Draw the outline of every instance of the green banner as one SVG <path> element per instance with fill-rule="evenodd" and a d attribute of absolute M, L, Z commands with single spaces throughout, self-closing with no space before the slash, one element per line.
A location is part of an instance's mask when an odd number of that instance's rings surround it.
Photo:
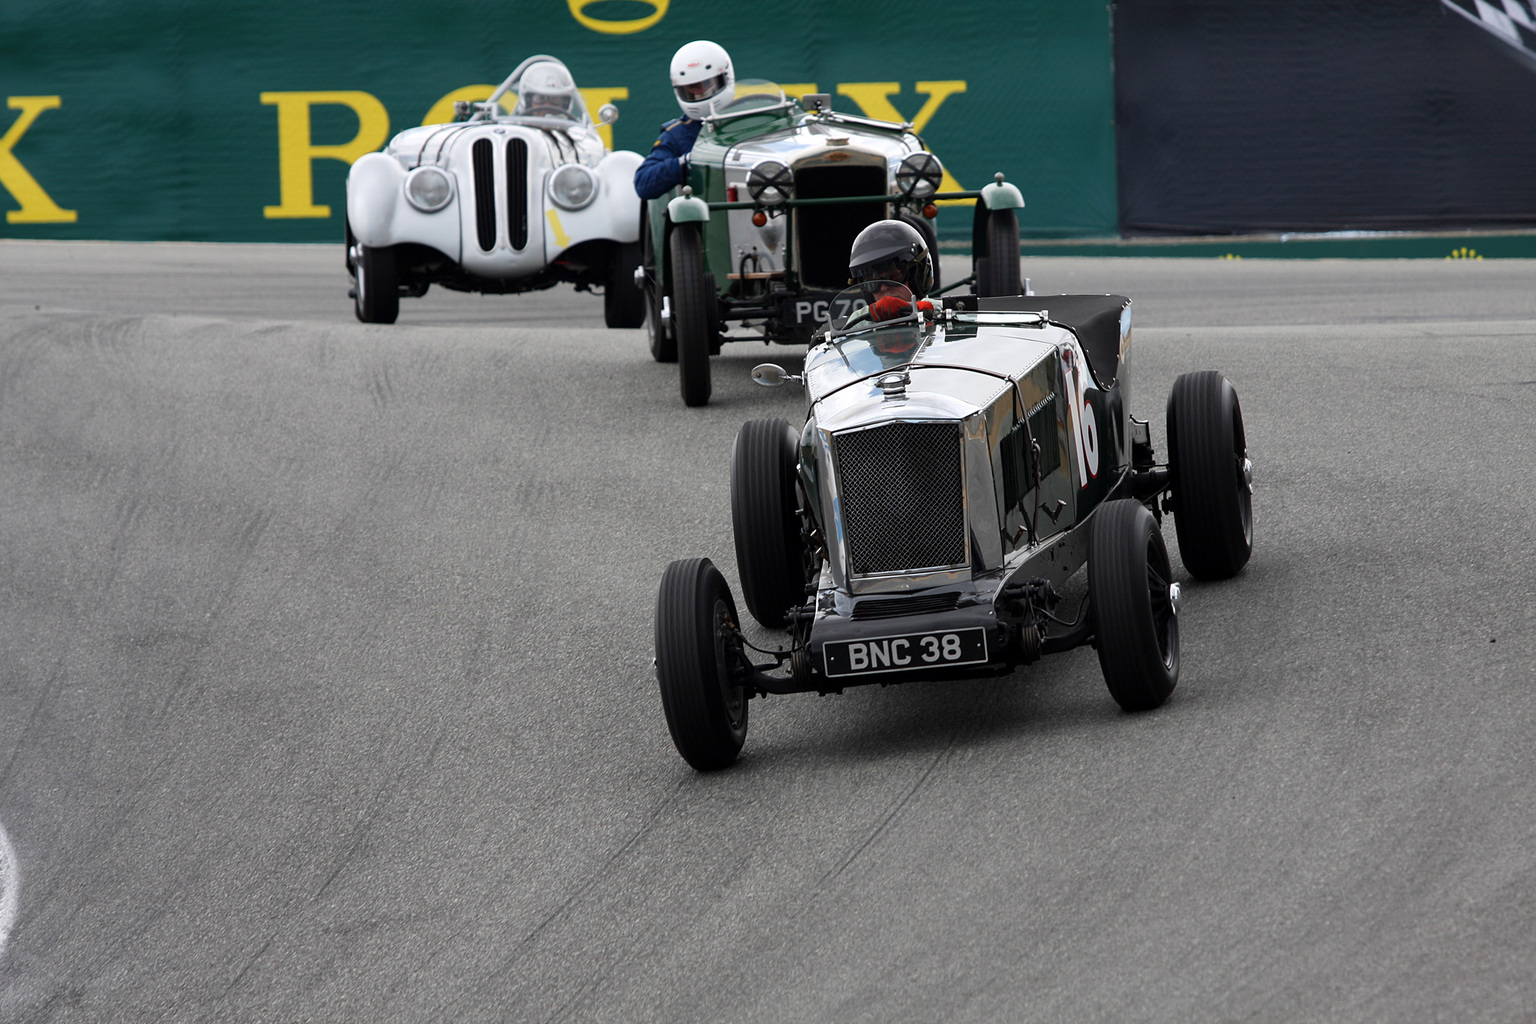
<path fill-rule="evenodd" d="M 0 207 L 7 211 L 0 238 L 310 242 L 342 240 L 347 166 L 400 130 L 446 116 L 455 98 L 482 98 L 526 56 L 546 52 L 567 63 L 591 106 L 612 101 L 621 113 L 610 137 L 614 147 L 647 152 L 662 122 L 678 115 L 667 81 L 667 59 L 685 41 L 709 37 L 727 47 L 740 77 L 773 79 L 790 90 L 831 92 L 835 109 L 910 122 L 951 172 L 951 187 L 977 188 L 1001 170 L 1026 196 L 1020 231 L 1027 238 L 1105 237 L 1117 233 L 1110 14 L 1103 0 L 980 0 L 948 7 L 910 3 L 831 5 L 791 1 L 729 11 L 702 0 L 545 0 L 496 4 L 473 0 L 418 5 L 270 2 L 6 0 L 0 14 Z M 969 239 L 969 210 L 944 210 L 939 220 L 941 238 Z"/>

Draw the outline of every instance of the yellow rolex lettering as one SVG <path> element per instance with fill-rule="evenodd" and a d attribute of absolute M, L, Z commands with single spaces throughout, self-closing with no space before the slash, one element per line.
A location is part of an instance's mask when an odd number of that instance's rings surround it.
<path fill-rule="evenodd" d="M 567 0 L 569 9 L 574 19 L 584 26 L 599 33 L 621 35 L 641 32 L 657 24 L 666 14 L 670 0 L 639 0 L 639 2 L 651 7 L 652 13 L 641 18 L 622 20 L 607 20 L 595 18 L 585 13 L 586 9 L 604 0 Z"/>
<path fill-rule="evenodd" d="M 7 98 L 7 106 L 21 112 L 0 140 L 0 183 L 20 205 L 19 209 L 6 212 L 7 223 L 72 223 L 77 221 L 77 211 L 61 209 L 13 154 L 13 148 L 43 111 L 60 107 L 62 103 L 60 96 L 15 96 Z"/>
<path fill-rule="evenodd" d="M 893 82 L 842 83 L 837 86 L 838 93 L 854 100 L 866 116 L 888 121 L 901 122 L 906 121 L 889 98 L 900 92 L 900 84 Z M 913 131 L 920 134 L 931 120 L 937 110 L 949 96 L 966 91 L 967 83 L 962 80 L 916 82 L 916 91 L 928 97 L 912 121 Z M 964 191 L 963 187 L 946 167 L 944 171 L 940 191 Z M 944 203 L 971 204 L 975 200 L 951 200 Z"/>
<path fill-rule="evenodd" d="M 961 79 L 949 81 L 920 81 L 916 83 L 916 91 L 928 97 L 924 104 L 913 119 L 914 131 L 920 135 L 938 108 L 949 96 L 966 91 L 967 83 Z"/>
<path fill-rule="evenodd" d="M 605 147 L 611 149 L 613 145 L 611 125 L 597 122 L 597 112 L 603 104 L 629 99 L 629 91 L 627 87 L 579 88 L 584 104 Z"/>
<path fill-rule="evenodd" d="M 546 217 L 552 229 L 557 246 L 562 250 L 568 247 L 570 243 L 570 236 L 565 232 L 555 209 L 551 208 L 546 211 Z"/>
<path fill-rule="evenodd" d="M 313 200 L 313 160 L 334 159 L 350 164 L 364 154 L 379 149 L 387 139 L 389 127 L 388 114 L 382 103 L 369 93 L 357 91 L 318 91 L 314 92 L 264 92 L 260 94 L 260 103 L 277 107 L 279 146 L 280 205 L 264 207 L 264 216 L 269 219 L 330 217 L 330 206 L 315 204 Z M 359 130 L 351 141 L 338 145 L 316 145 L 311 138 L 310 112 L 312 105 L 345 105 L 358 116 Z"/>

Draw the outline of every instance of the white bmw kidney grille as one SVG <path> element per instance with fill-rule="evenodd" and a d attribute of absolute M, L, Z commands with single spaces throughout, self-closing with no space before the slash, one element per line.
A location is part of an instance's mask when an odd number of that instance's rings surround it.
<path fill-rule="evenodd" d="M 901 422 L 835 436 L 835 446 L 844 532 L 852 576 L 963 566 L 966 558 L 961 431 L 957 422 Z"/>
<path fill-rule="evenodd" d="M 488 137 L 475 140 L 471 150 L 474 187 L 476 232 L 480 251 L 491 252 L 496 246 L 497 202 L 494 169 L 494 144 Z M 520 251 L 526 247 L 529 233 L 528 210 L 528 144 L 523 138 L 516 137 L 507 141 L 505 150 L 507 190 L 506 214 L 509 240 L 512 249 Z"/>

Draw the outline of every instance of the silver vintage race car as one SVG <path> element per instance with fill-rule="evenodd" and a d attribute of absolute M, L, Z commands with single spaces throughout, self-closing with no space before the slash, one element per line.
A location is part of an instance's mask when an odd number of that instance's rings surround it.
<path fill-rule="evenodd" d="M 564 64 L 545 54 L 524 60 L 486 102 L 458 104 L 456 122 L 412 128 L 396 135 L 382 152 L 364 155 L 352 165 L 347 180 L 347 267 L 354 277 L 355 315 L 364 322 L 394 323 L 402 296 L 421 296 L 434 283 L 460 291 L 502 294 L 541 289 L 569 281 L 579 290 L 602 289 L 605 321 L 609 327 L 638 327 L 644 322 L 644 298 L 633 275 L 641 260 L 638 226 L 641 209 L 632 178 L 642 158 L 633 151 L 607 151 Z M 611 124 L 618 116 L 612 105 L 604 105 L 599 120 Z M 516 107 L 508 114 L 501 99 L 516 94 Z"/>
<path fill-rule="evenodd" d="M 733 102 L 706 120 L 690 156 L 688 184 L 647 204 L 642 277 L 644 283 L 651 355 L 660 362 L 678 362 L 681 396 L 688 406 L 706 405 L 711 392 L 710 355 L 718 353 L 722 342 L 748 340 L 803 344 L 829 319 L 830 300 L 849 283 L 845 256 L 859 231 L 873 222 L 897 217 L 917 228 L 936 257 L 935 204 L 945 200 L 976 200 L 972 235 L 973 275 L 948 287 L 973 282 L 979 295 L 1013 295 L 1022 291 L 1017 213 L 1025 204 L 1019 189 L 999 175 L 982 190 L 939 192 L 944 168 L 910 126 L 834 111 L 827 93 L 789 99 L 775 83 L 749 79 L 735 85 Z"/>
<path fill-rule="evenodd" d="M 1047 654 L 1093 644 L 1111 696 L 1127 711 L 1159 707 L 1179 679 L 1179 594 L 1160 528 L 1163 512 L 1173 513 L 1184 568 L 1196 579 L 1223 579 L 1239 573 L 1250 557 L 1252 473 L 1240 405 L 1234 387 L 1216 370 L 1181 374 L 1167 402 L 1168 461 L 1156 462 L 1148 423 L 1131 416 L 1131 303 L 1116 295 L 953 296 L 917 305 L 907 290 L 896 309 L 853 288 L 833 300 L 842 310 L 807 356 L 803 378 L 766 363 L 752 371 L 761 384 L 802 384 L 809 414 L 799 430 L 780 418 L 748 422 L 738 434 L 732 456 L 731 493 L 737 563 L 747 608 L 762 626 L 788 629 L 788 645 L 776 650 L 755 649 L 743 634 L 732 594 L 719 570 L 705 557 L 674 561 L 663 574 L 655 612 L 656 668 L 666 720 L 679 753 L 700 771 L 725 767 L 736 758 L 747 733 L 749 698 L 772 693 L 840 692 L 847 686 L 1010 672 Z M 1062 585 L 1087 564 L 1086 592 L 1071 614 L 1059 609 Z"/>

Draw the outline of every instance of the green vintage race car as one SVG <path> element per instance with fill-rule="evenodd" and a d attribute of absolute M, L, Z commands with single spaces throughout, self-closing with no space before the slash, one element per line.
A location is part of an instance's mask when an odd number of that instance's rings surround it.
<path fill-rule="evenodd" d="M 837 313 L 833 300 L 848 283 L 847 260 L 854 237 L 868 224 L 888 217 L 905 219 L 925 236 L 937 262 L 937 238 L 932 223 L 938 201 L 975 199 L 972 247 L 973 275 L 946 288 L 936 279 L 935 293 L 971 284 L 982 297 L 1023 293 L 1018 253 L 1017 210 L 1025 205 L 1020 191 L 1000 174 L 981 191 L 939 192 L 943 166 L 908 125 L 833 111 L 828 94 L 810 94 L 792 101 L 772 82 L 739 81 L 734 102 L 705 123 L 692 151 L 688 184 L 644 205 L 641 230 L 643 261 L 635 276 L 645 292 L 650 351 L 657 361 L 678 363 L 682 398 L 690 406 L 706 405 L 711 393 L 709 357 L 726 341 L 748 340 L 800 344 Z"/>

